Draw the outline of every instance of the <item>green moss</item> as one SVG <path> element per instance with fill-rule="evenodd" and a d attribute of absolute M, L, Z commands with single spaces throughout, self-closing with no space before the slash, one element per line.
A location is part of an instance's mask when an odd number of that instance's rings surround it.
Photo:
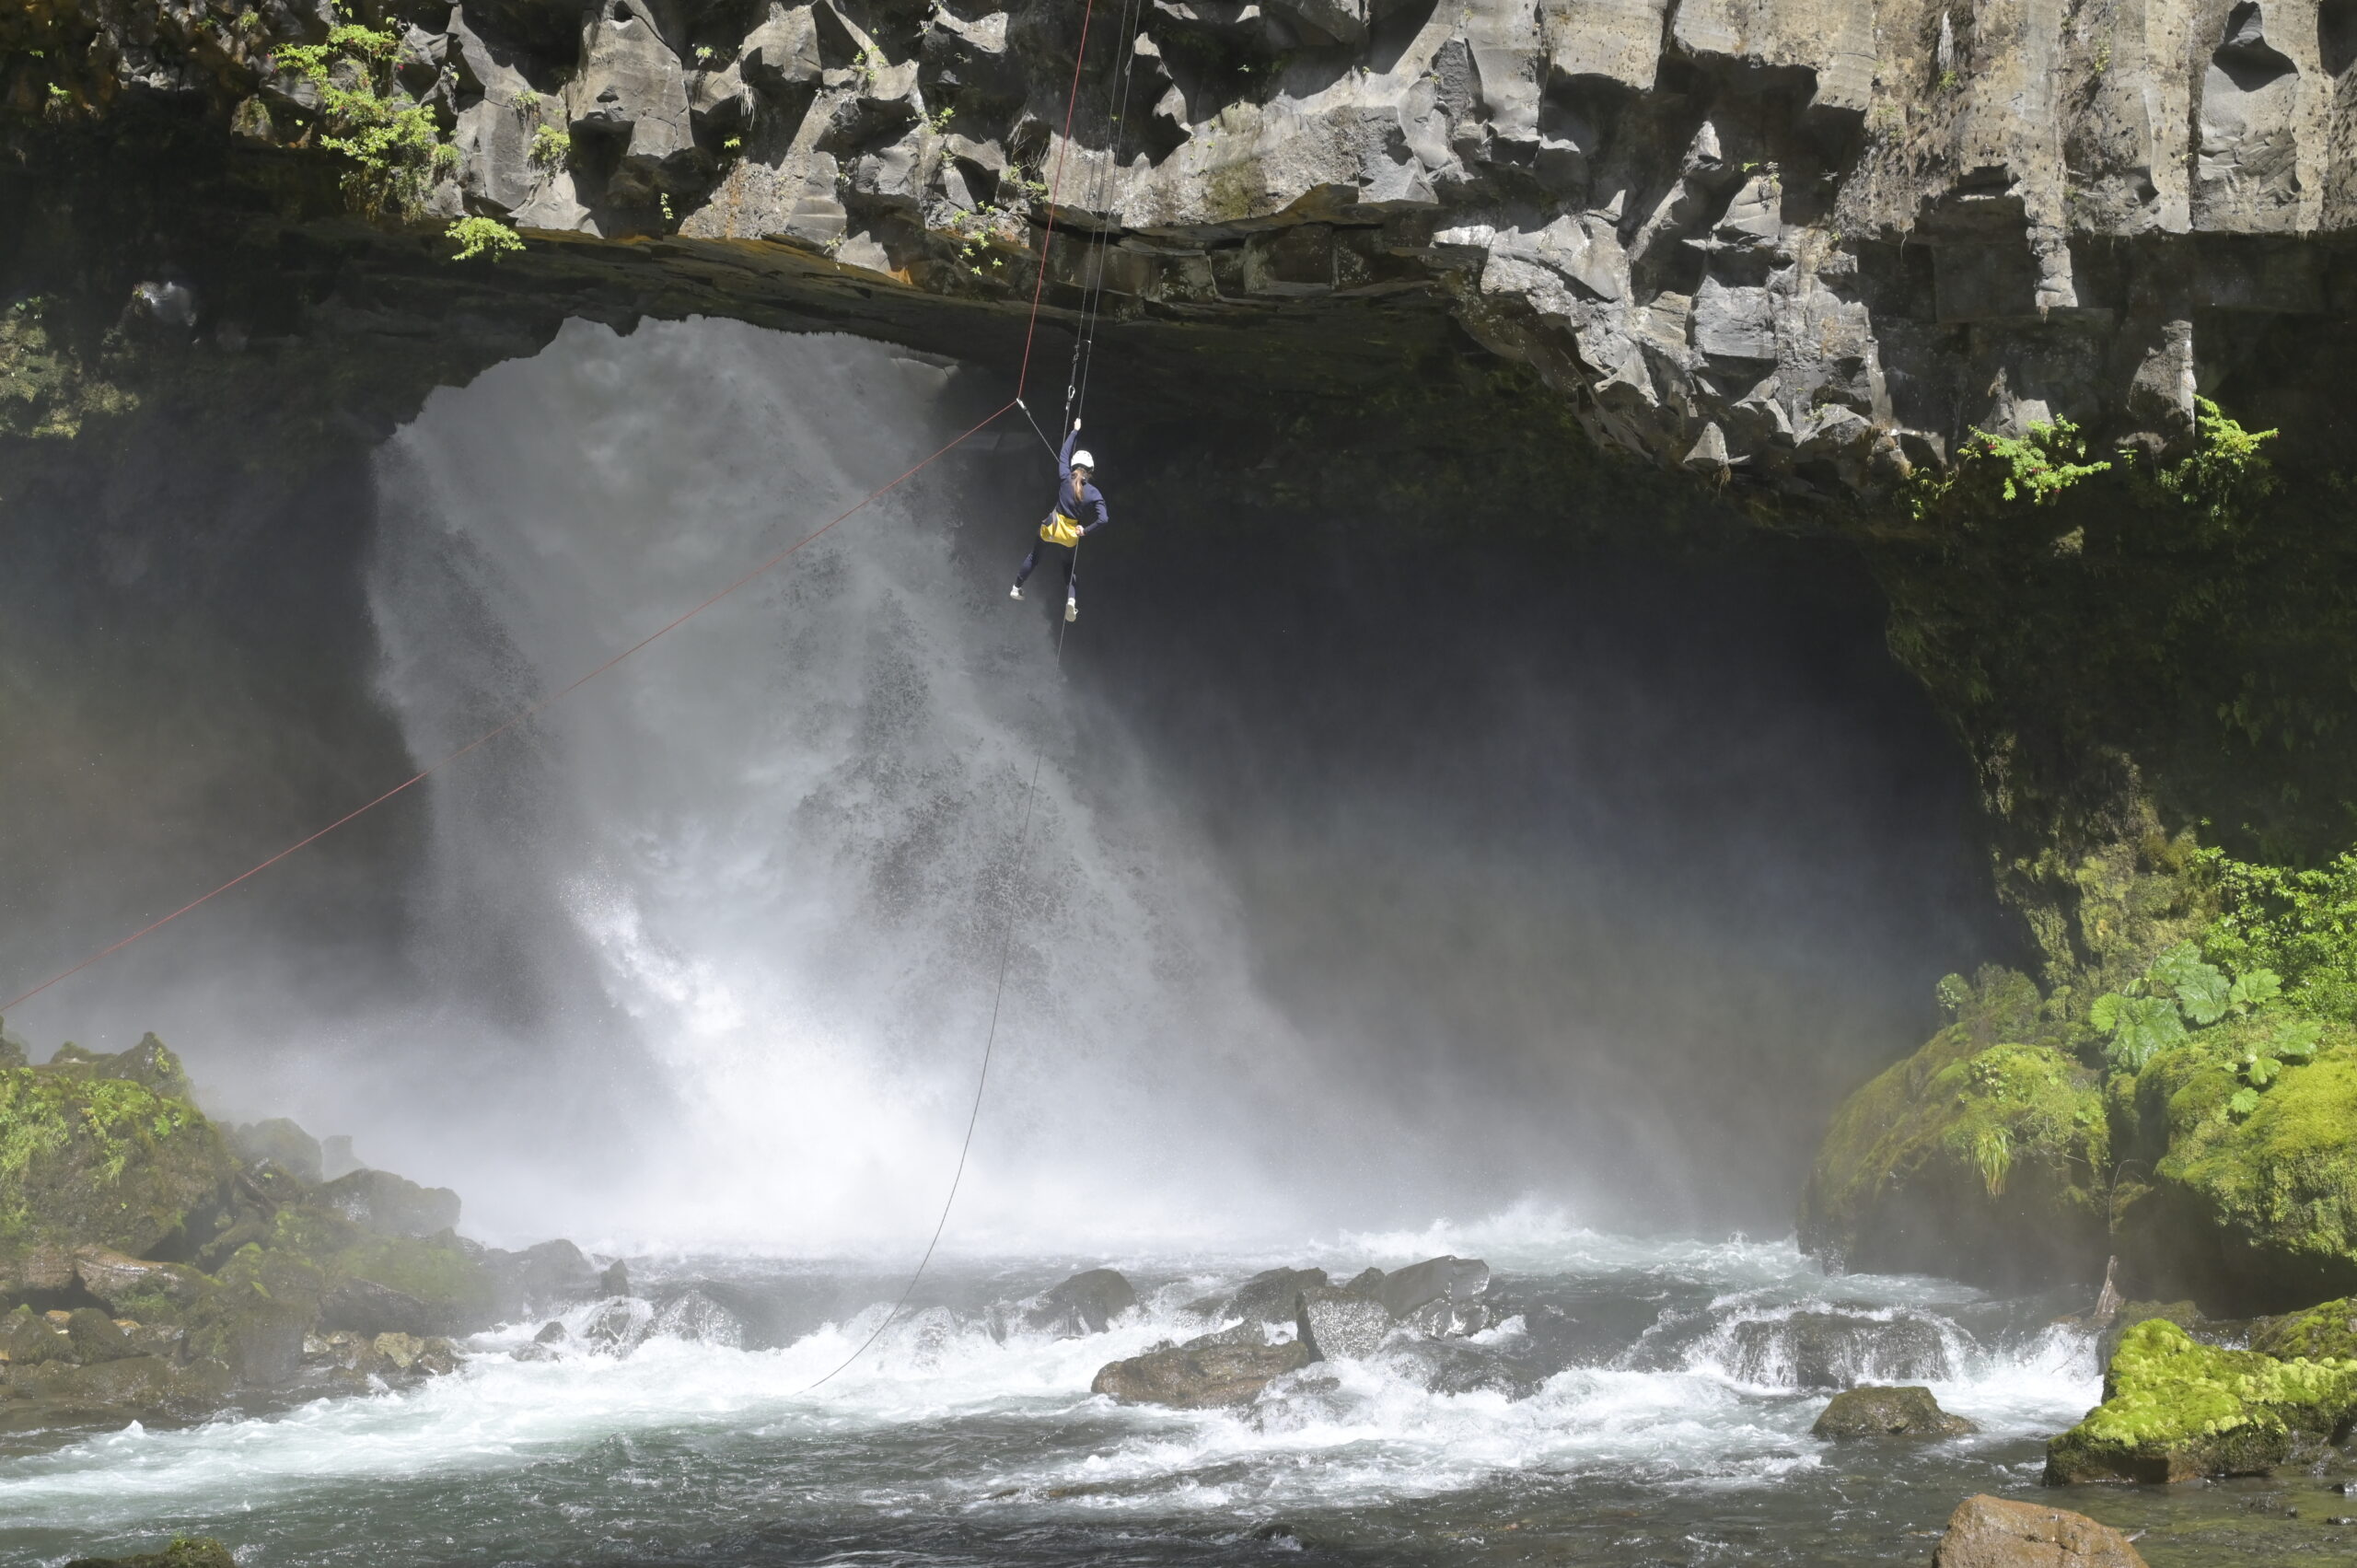
<path fill-rule="evenodd" d="M 2357 1361 L 2280 1360 L 2261 1353 L 2201 1346 L 2175 1323 L 2154 1320 L 2139 1324 L 2126 1333 L 2107 1371 L 2104 1403 L 2049 1446 L 2047 1479 L 2055 1484 L 2109 1480 L 2155 1482 L 2265 1471 L 2332 1437 L 2357 1407 Z"/>
<path fill-rule="evenodd" d="M 2252 1338 L 2251 1349 L 2279 1358 L 2291 1359 L 2357 1361 L 2357 1301 L 2343 1297 L 2276 1319 L 2263 1326 Z"/>
<path fill-rule="evenodd" d="M 1979 1037 L 2002 1025 L 2039 1025 L 2034 988 L 2001 971 L 1976 989 L 1956 1023 L 1853 1095 L 1838 1112 L 1812 1174 L 1804 1204 L 1803 1241 L 1811 1252 L 1852 1268 L 1933 1270 L 1976 1278 L 2022 1280 L 2101 1270 L 2108 1191 L 2109 1125 L 2096 1074 L 2051 1045 L 1984 1041 Z"/>
<path fill-rule="evenodd" d="M 160 1551 L 131 1557 L 111 1559 L 77 1559 L 68 1563 L 65 1568 L 237 1568 L 236 1558 L 223 1543 L 212 1538 L 176 1537 Z"/>
<path fill-rule="evenodd" d="M 2154 1060 L 2137 1086 L 2140 1111 L 2163 1121 L 2166 1151 L 2155 1167 L 2155 1188 L 2183 1222 L 2207 1233 L 2222 1277 L 2212 1289 L 2257 1305 L 2316 1298 L 2357 1288 L 2357 1042 L 2347 1028 L 2332 1030 L 2313 1062 L 2281 1073 L 2241 1115 L 2236 1103 L 2246 1084 L 2236 1066 L 2243 1035 L 2271 1027 L 2265 1017 L 2214 1031 Z"/>
<path fill-rule="evenodd" d="M 213 1126 L 187 1101 L 126 1079 L 93 1077 L 43 1068 L 0 1069 L 0 1247 L 48 1240 L 95 1243 L 142 1256 L 180 1227 L 191 1209 L 219 1191 L 233 1174 L 234 1164 Z"/>
<path fill-rule="evenodd" d="M 493 1307 L 493 1284 L 486 1272 L 451 1238 L 367 1237 L 338 1260 L 343 1273 L 397 1290 L 424 1302 L 447 1323 L 470 1322 L 487 1317 Z"/>

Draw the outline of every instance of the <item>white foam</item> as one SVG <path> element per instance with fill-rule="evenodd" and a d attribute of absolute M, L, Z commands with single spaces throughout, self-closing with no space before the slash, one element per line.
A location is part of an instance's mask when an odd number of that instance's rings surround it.
<path fill-rule="evenodd" d="M 1817 1466 L 1819 1448 L 1805 1435 L 1818 1400 L 1743 1388 L 1706 1360 L 1665 1370 L 1580 1365 L 1556 1374 L 1527 1400 L 1492 1391 L 1433 1393 L 1397 1358 L 1321 1365 L 1282 1380 L 1245 1411 L 1195 1411 L 1117 1407 L 1086 1391 L 1100 1365 L 1203 1328 L 1178 1307 L 1198 1288 L 1234 1281 L 1250 1270 L 1233 1265 L 1173 1283 L 1097 1337 L 1062 1341 L 1019 1330 L 996 1337 L 987 1316 L 931 1308 L 894 1324 L 871 1351 L 820 1387 L 881 1320 L 883 1303 L 775 1351 L 753 1352 L 656 1338 L 621 1358 L 586 1353 L 523 1364 L 506 1354 L 529 1330 L 486 1337 L 458 1375 L 375 1397 L 320 1401 L 280 1415 L 167 1432 L 131 1428 L 17 1462 L 0 1479 L 0 1516 L 52 1518 L 95 1531 L 200 1508 L 265 1507 L 347 1481 L 495 1473 L 579 1453 L 600 1442 L 667 1434 L 738 1434 L 770 1444 L 931 1428 L 977 1415 L 1042 1424 L 1041 1440 L 973 1450 L 971 1469 L 941 1485 L 977 1506 L 1044 1498 L 1081 1510 L 1212 1510 L 1350 1502 L 1457 1492 L 1510 1475 L 1601 1476 L 1676 1487 L 1753 1487 Z M 1944 1406 L 1981 1423 L 1986 1445 L 2051 1431 L 2077 1417 L 2096 1396 L 2085 1336 L 2056 1328 L 2009 1352 L 1960 1341 L 1956 1376 L 1933 1387 Z M 1808 1303 L 1826 1285 L 1787 1252 L 1756 1244 L 1665 1243 L 1565 1233 L 1562 1251 L 1626 1268 L 1692 1267 L 1705 1255 L 1745 1280 L 1783 1258 L 1791 1271 L 1781 1286 L 1746 1288 Z M 1908 1295 L 1922 1285 L 1863 1277 L 1840 1281 L 1842 1290 Z M 1515 1320 L 1480 1336 L 1491 1346 L 1510 1346 L 1527 1331 Z"/>

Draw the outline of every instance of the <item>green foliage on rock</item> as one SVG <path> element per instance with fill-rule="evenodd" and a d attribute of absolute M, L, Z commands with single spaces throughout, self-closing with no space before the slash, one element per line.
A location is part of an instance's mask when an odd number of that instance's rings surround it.
<path fill-rule="evenodd" d="M 2225 414 L 2217 403 L 2206 397 L 2196 397 L 2196 436 L 2190 451 L 2178 462 L 2160 469 L 2153 482 L 2161 494 L 2198 514 L 2209 529 L 2221 534 L 2242 525 L 2251 505 L 2274 493 L 2278 482 L 2261 447 L 2280 434 L 2275 429 L 2251 432 Z"/>
<path fill-rule="evenodd" d="M 215 1129 L 187 1099 L 127 1077 L 99 1075 L 86 1052 L 52 1066 L 0 1069 L 0 1250 L 50 1240 L 96 1244 L 141 1256 L 180 1229 L 191 1210 L 221 1191 L 236 1168 Z M 177 1061 L 152 1036 L 136 1050 L 149 1074 L 185 1086 Z"/>
<path fill-rule="evenodd" d="M 1991 968 L 1971 987 L 1952 976 L 1943 991 L 1959 1000 L 1959 1018 L 1908 1060 L 1879 1075 L 1843 1104 L 1820 1150 L 1803 1201 L 1802 1237 L 1807 1249 L 1852 1268 L 1930 1271 L 2023 1283 L 2084 1272 L 2091 1253 L 2098 1271 L 2108 1202 L 2109 1128 L 2097 1074 L 2049 1042 L 2029 1042 L 2054 1030 L 2026 977 Z"/>
<path fill-rule="evenodd" d="M 2020 437 L 1975 429 L 1958 447 L 1956 462 L 1943 470 L 1919 469 L 1905 490 L 1905 501 L 1918 520 L 1942 516 L 1967 517 L 1992 513 L 2006 505 L 2043 506 L 2082 481 L 2112 469 L 2108 460 L 2084 461 L 2087 443 L 2078 425 L 2060 417 L 2049 422 L 2031 422 Z"/>
<path fill-rule="evenodd" d="M 2051 1485 L 2108 1481 L 2170 1482 L 2209 1476 L 2261 1473 L 2328 1441 L 2357 1410 L 2357 1360 L 2280 1360 L 2264 1353 L 2203 1346 L 2175 1323 L 2155 1319 L 2128 1330 L 2107 1371 L 2103 1404 L 2049 1445 L 2046 1479 Z"/>
<path fill-rule="evenodd" d="M 469 215 L 454 221 L 446 231 L 446 237 L 458 244 L 452 260 L 462 261 L 486 255 L 495 262 L 507 254 L 521 252 L 526 244 L 511 226 L 489 216 Z"/>
<path fill-rule="evenodd" d="M 223 1543 L 213 1538 L 175 1537 L 162 1551 L 131 1557 L 105 1559 L 85 1558 L 69 1562 L 65 1568 L 237 1568 L 236 1558 Z"/>
<path fill-rule="evenodd" d="M 2327 1019 L 2357 1022 L 2357 849 L 2341 854 L 2323 865 L 2305 868 L 2258 864 L 2238 859 L 2213 848 L 2202 853 L 2199 868 L 2213 886 L 2222 908 L 2201 936 L 2201 949 L 2209 958 L 2242 972 L 2269 971 L 2280 977 L 2283 997 L 2301 1010 Z"/>
<path fill-rule="evenodd" d="M 345 22 L 331 29 L 319 45 L 282 45 L 273 52 L 277 66 L 308 83 L 319 101 L 323 131 L 319 145 L 344 155 L 352 163 L 343 189 L 357 209 L 373 217 L 414 217 L 423 206 L 425 192 L 438 174 L 456 165 L 457 150 L 444 142 L 431 106 L 401 98 L 393 69 L 401 41 L 394 32 Z"/>
<path fill-rule="evenodd" d="M 2266 1322 L 2252 1336 L 2250 1349 L 2282 1359 L 2337 1360 L 2357 1362 L 2357 1300 L 2340 1298 Z"/>
<path fill-rule="evenodd" d="M 2270 1031 L 2300 1028 L 2303 1021 L 2264 1015 L 2234 1023 L 2156 1057 L 2136 1081 L 2134 1096 L 2142 1146 L 2163 1150 L 2153 1167 L 2153 1195 L 2122 1219 L 2142 1274 L 2211 1300 L 2262 1308 L 2357 1289 L 2357 1029 L 2325 1028 L 2312 1063 L 2275 1077 L 2262 1094 L 2248 1086 L 2247 1064 L 2254 1055 L 2283 1049 Z"/>

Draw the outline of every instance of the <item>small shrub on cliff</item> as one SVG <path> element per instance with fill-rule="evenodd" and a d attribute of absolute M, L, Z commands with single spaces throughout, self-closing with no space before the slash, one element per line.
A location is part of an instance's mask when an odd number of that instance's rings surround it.
<path fill-rule="evenodd" d="M 370 215 L 414 216 L 435 175 L 457 161 L 456 149 L 443 143 L 431 109 L 396 99 L 393 65 L 400 41 L 394 33 L 346 23 L 333 28 L 320 45 L 284 45 L 274 52 L 276 66 L 308 80 L 319 96 L 322 122 L 321 145 L 345 155 L 354 165 L 343 186 L 354 204 Z"/>
<path fill-rule="evenodd" d="M 2086 440 L 2077 425 L 2058 416 L 2053 422 L 2032 422 L 2019 438 L 1975 429 L 1958 448 L 1956 461 L 1945 472 L 1921 469 L 1909 482 L 1904 498 L 1918 521 L 1938 515 L 1970 517 L 1992 515 L 2008 506 L 2043 506 L 2081 481 L 2111 469 L 2109 461 L 2086 462 Z"/>
<path fill-rule="evenodd" d="M 2241 520 L 2243 508 L 2272 493 L 2277 486 L 2271 466 L 2259 448 L 2279 434 L 2275 429 L 2250 432 L 2224 413 L 2215 401 L 2197 397 L 2195 449 L 2182 460 L 2161 470 L 2153 482 L 2162 495 L 2198 513 L 2208 534 L 2224 533 Z"/>
<path fill-rule="evenodd" d="M 509 253 L 519 252 L 525 249 L 524 242 L 511 227 L 487 216 L 471 215 L 454 221 L 446 231 L 446 237 L 459 244 L 452 260 L 463 261 L 485 254 L 495 261 Z"/>

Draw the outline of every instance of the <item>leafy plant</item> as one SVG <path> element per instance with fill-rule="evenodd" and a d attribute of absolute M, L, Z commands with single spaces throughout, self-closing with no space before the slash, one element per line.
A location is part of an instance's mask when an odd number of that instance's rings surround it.
<path fill-rule="evenodd" d="M 488 216 L 470 215 L 454 221 L 445 232 L 447 238 L 459 243 L 452 260 L 463 261 L 485 254 L 495 262 L 507 254 L 523 251 L 525 243 L 512 227 Z"/>
<path fill-rule="evenodd" d="M 303 77 L 317 89 L 321 107 L 321 145 L 344 155 L 354 166 L 343 180 L 346 196 L 368 215 L 416 215 L 433 177 L 457 161 L 457 150 L 443 142 L 429 107 L 394 99 L 393 61 L 400 42 L 393 33 L 346 22 L 332 28 L 320 44 L 283 46 L 275 52 L 276 66 Z"/>
<path fill-rule="evenodd" d="M 2021 438 L 1975 429 L 1958 449 L 1956 462 L 1944 472 L 1920 469 L 1906 486 L 1905 498 L 1913 516 L 1920 521 L 1937 514 L 1959 511 L 1995 512 L 2002 506 L 2046 505 L 2081 481 L 2111 469 L 2109 461 L 2085 462 L 2085 439 L 2076 424 L 2059 417 L 2051 422 L 2032 422 Z"/>
<path fill-rule="evenodd" d="M 2254 1004 L 2280 994 L 2304 1013 L 2327 1019 L 2357 1020 L 2357 851 L 2346 852 L 2321 866 L 2304 869 L 2244 862 L 2213 848 L 2200 853 L 2196 864 L 2211 881 L 2223 908 L 2201 935 L 2201 948 L 2211 959 L 2238 970 L 2253 984 L 2273 984 L 2276 989 L 2249 998 Z M 2251 979 L 2261 972 L 2269 978 L 2263 982 Z"/>
<path fill-rule="evenodd" d="M 574 145 L 569 131 L 545 124 L 536 128 L 530 140 L 528 157 L 532 163 L 546 168 L 560 168 L 569 162 Z"/>
<path fill-rule="evenodd" d="M 1975 1136 L 1972 1148 L 1974 1163 L 1980 1175 L 1989 1196 L 1994 1198 L 2003 1195 L 2012 1162 L 2012 1138 L 2008 1128 L 1991 1125 L 1981 1129 Z"/>
<path fill-rule="evenodd" d="M 2106 1055 L 2116 1070 L 2138 1073 L 2154 1053 L 2187 1039 L 2191 1029 L 2211 1026 L 2232 1015 L 2246 1014 L 2281 993 L 2281 980 L 2273 971 L 2254 967 L 2230 981 L 2223 971 L 2202 958 L 2200 947 L 2189 941 L 2174 946 L 2154 958 L 2143 976 L 2121 992 L 2101 994 L 2090 1007 L 2089 1023 L 2108 1038 Z"/>
<path fill-rule="evenodd" d="M 2213 532 L 2233 527 L 2244 505 L 2272 493 L 2277 484 L 2270 463 L 2261 453 L 2262 445 L 2280 434 L 2276 429 L 2250 432 L 2228 416 L 2211 399 L 2196 397 L 2196 442 L 2192 454 L 2162 470 L 2154 480 L 2160 492 L 2199 512 Z"/>

